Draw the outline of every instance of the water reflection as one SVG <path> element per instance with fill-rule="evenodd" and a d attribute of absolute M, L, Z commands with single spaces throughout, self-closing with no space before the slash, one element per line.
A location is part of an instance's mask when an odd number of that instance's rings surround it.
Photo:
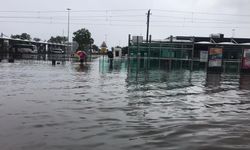
<path fill-rule="evenodd" d="M 117 72 L 115 73 L 122 72 L 124 73 L 127 69 L 127 63 L 126 59 L 122 58 L 118 59 L 114 59 L 111 61 L 105 56 L 104 58 L 104 56 L 99 59 L 99 71 L 103 73 L 112 73 Z"/>
<path fill-rule="evenodd" d="M 77 64 L 75 68 L 77 72 L 84 72 L 88 71 L 89 67 L 88 65 L 84 64 L 78 64 L 80 65 Z"/>
<path fill-rule="evenodd" d="M 241 75 L 240 78 L 240 89 L 243 90 L 250 90 L 250 75 Z"/>
<path fill-rule="evenodd" d="M 221 81 L 221 74 L 207 74 L 206 79 L 206 87 L 211 88 L 216 88 L 220 87 Z"/>

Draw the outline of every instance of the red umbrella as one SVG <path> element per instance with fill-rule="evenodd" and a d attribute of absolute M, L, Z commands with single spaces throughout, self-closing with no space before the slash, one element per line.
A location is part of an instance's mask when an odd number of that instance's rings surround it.
<path fill-rule="evenodd" d="M 76 53 L 80 58 L 80 59 L 84 59 L 86 55 L 87 55 L 85 51 L 78 50 Z"/>

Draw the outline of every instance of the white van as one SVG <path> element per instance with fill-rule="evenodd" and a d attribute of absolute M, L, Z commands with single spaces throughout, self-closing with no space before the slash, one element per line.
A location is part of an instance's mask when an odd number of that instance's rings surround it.
<path fill-rule="evenodd" d="M 51 49 L 51 53 L 56 54 L 64 54 L 64 51 L 62 49 L 58 48 L 54 49 Z"/>
<path fill-rule="evenodd" d="M 37 47 L 37 46 L 29 44 L 17 44 L 12 47 L 15 51 L 15 52 L 20 53 L 37 53 L 38 52 Z"/>

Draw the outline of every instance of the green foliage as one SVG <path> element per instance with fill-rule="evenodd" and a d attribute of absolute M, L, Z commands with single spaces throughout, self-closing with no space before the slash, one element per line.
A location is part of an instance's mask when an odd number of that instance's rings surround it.
<path fill-rule="evenodd" d="M 16 39 L 20 39 L 20 35 L 11 35 L 11 38 Z"/>
<path fill-rule="evenodd" d="M 17 39 L 18 37 L 18 39 L 27 40 L 31 40 L 31 36 L 30 35 L 26 33 L 22 33 L 21 35 L 16 34 L 18 35 L 11 35 L 11 38 Z"/>
<path fill-rule="evenodd" d="M 54 37 L 52 36 L 48 41 L 48 42 L 55 43 L 61 43 L 61 44 L 66 42 L 67 40 L 68 39 L 64 36 L 58 36 Z"/>
<path fill-rule="evenodd" d="M 128 54 L 128 46 L 124 47 L 122 47 L 122 53 L 123 55 Z"/>
<path fill-rule="evenodd" d="M 92 44 L 92 49 L 96 51 L 99 51 L 99 47 L 98 46 L 94 44 L 93 46 Z"/>
<path fill-rule="evenodd" d="M 33 38 L 33 40 L 37 42 L 41 41 L 41 39 L 39 38 Z"/>
<path fill-rule="evenodd" d="M 88 29 L 83 28 L 81 29 L 80 29 L 72 34 L 74 35 L 73 40 L 75 41 L 79 44 L 79 48 L 77 49 L 84 50 L 86 49 L 89 48 L 90 45 L 94 43 L 94 41 L 92 37 L 91 39 L 91 34 Z"/>

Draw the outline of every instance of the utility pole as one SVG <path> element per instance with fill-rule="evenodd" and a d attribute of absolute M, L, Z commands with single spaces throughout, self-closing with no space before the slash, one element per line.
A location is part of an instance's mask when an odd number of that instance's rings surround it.
<path fill-rule="evenodd" d="M 150 17 L 151 13 L 150 12 L 151 10 L 149 8 L 147 15 L 147 30 L 146 37 L 146 41 L 148 44 L 149 36 L 149 27 Z"/>
<path fill-rule="evenodd" d="M 67 34 L 68 40 L 68 45 L 67 43 L 68 49 L 68 54 L 70 50 L 69 44 L 70 46 L 69 42 L 70 40 L 69 39 L 70 25 L 70 10 L 72 9 L 68 8 L 67 7 L 68 15 L 68 36 Z"/>

